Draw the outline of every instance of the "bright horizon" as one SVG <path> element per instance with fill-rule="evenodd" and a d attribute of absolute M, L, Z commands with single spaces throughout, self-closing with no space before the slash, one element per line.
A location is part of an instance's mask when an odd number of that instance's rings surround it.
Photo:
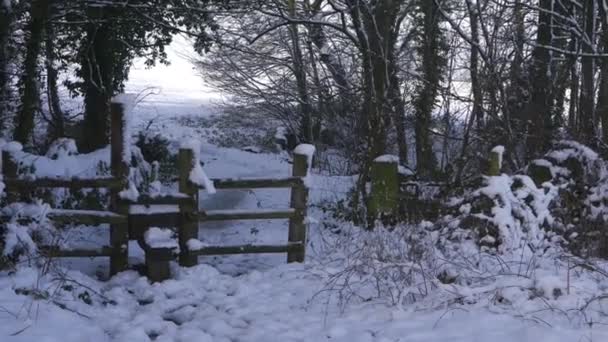
<path fill-rule="evenodd" d="M 126 87 L 126 92 L 139 92 L 144 89 L 152 87 L 160 90 L 160 95 L 152 95 L 146 99 L 156 102 L 165 102 L 165 100 L 172 102 L 179 99 L 198 100 L 207 104 L 211 100 L 220 100 L 222 96 L 209 86 L 206 85 L 203 79 L 188 58 L 198 55 L 194 50 L 192 44 L 187 38 L 182 35 L 176 35 L 173 41 L 166 49 L 170 65 L 164 65 L 159 63 L 151 68 L 147 68 L 144 64 L 143 59 L 137 59 L 131 69 Z M 173 97 L 170 101 L 169 97 Z"/>

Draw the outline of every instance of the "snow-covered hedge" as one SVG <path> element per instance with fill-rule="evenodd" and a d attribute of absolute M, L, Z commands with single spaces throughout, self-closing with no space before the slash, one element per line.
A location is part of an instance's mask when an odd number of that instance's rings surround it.
<path fill-rule="evenodd" d="M 598 251 L 591 251 L 591 246 L 586 244 L 584 234 L 592 233 L 597 237 L 607 235 L 599 223 L 608 220 L 608 163 L 587 147 L 572 141 L 560 141 L 541 159 L 535 160 L 524 170 L 526 174 L 485 177 L 481 188 L 474 190 L 451 202 L 456 205 L 457 213 L 444 219 L 444 223 L 438 222 L 453 240 L 474 240 L 481 250 L 501 254 L 517 251 L 532 254 L 558 246 L 576 254 L 586 253 L 598 255 Z"/>
<path fill-rule="evenodd" d="M 608 163 L 587 147 L 571 141 L 557 142 L 541 161 L 533 161 L 523 174 L 485 177 L 479 187 L 465 191 L 463 195 L 447 201 L 451 206 L 450 214 L 434 222 L 426 222 L 416 225 L 400 225 L 368 231 L 327 218 L 324 222 L 337 236 L 326 252 L 341 261 L 330 278 L 328 289 L 337 291 L 341 298 L 382 298 L 398 305 L 417 302 L 430 302 L 434 305 L 450 303 L 480 303 L 513 307 L 517 310 L 544 309 L 553 305 L 561 309 L 581 313 L 596 305 L 595 301 L 602 286 L 595 278 L 607 274 L 605 262 L 587 256 L 603 256 L 601 248 L 606 244 L 608 233 L 603 223 L 608 217 Z M 539 177 L 537 171 L 542 168 L 546 169 L 541 174 L 550 178 Z M 576 296 L 578 302 L 574 303 L 568 295 Z M 602 309 L 600 315 L 607 314 L 606 310 Z M 570 273 L 576 268 L 576 275 Z"/>

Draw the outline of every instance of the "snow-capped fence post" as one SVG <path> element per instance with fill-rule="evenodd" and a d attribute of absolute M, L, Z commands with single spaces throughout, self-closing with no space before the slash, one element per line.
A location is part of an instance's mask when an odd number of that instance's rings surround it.
<path fill-rule="evenodd" d="M 399 165 L 399 160 L 397 156 L 385 155 L 377 158 L 373 161 L 370 174 L 371 178 L 371 195 L 368 204 L 368 208 L 369 223 L 372 224 L 377 219 L 387 217 L 391 217 L 397 214 L 399 190 L 399 175 L 398 171 Z"/>
<path fill-rule="evenodd" d="M 291 190 L 291 208 L 295 209 L 295 214 L 290 218 L 289 223 L 288 244 L 300 244 L 297 249 L 290 249 L 288 252 L 287 262 L 304 262 L 305 258 L 306 238 L 306 225 L 305 221 L 307 214 L 307 204 L 309 191 L 306 183 L 306 179 L 309 175 L 312 161 L 312 154 L 314 154 L 314 147 L 311 145 L 300 145 L 294 150 L 292 175 L 295 177 L 303 177 L 305 181 L 293 186 Z"/>
<path fill-rule="evenodd" d="M 121 189 L 128 189 L 129 166 L 127 163 L 127 155 L 128 148 L 125 144 L 127 135 L 125 121 L 125 104 L 118 102 L 111 102 L 111 172 L 113 177 L 120 182 L 120 187 L 115 187 L 111 189 L 111 209 L 118 214 L 128 215 L 128 205 L 121 201 L 120 196 Z M 110 274 L 113 275 L 119 272 L 126 270 L 128 266 L 128 224 L 112 224 L 110 227 L 110 243 L 113 249 L 110 259 Z"/>
<path fill-rule="evenodd" d="M 190 179 L 191 172 L 195 166 L 197 159 L 194 153 L 200 153 L 190 148 L 180 148 L 178 156 L 179 188 L 179 192 L 187 195 L 192 199 L 188 203 L 184 203 L 179 205 L 180 214 L 181 218 L 178 231 L 179 249 L 180 247 L 179 264 L 182 266 L 195 266 L 198 262 L 198 256 L 188 252 L 188 241 L 191 239 L 198 239 L 198 220 L 195 214 L 198 210 L 198 188 Z"/>
<path fill-rule="evenodd" d="M 504 152 L 504 146 L 496 146 L 491 150 L 489 158 L 488 172 L 487 176 L 499 176 L 501 172 L 503 154 Z"/>

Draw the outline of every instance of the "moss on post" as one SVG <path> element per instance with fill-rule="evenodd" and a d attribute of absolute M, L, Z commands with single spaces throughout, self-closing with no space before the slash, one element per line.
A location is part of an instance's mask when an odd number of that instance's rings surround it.
<path fill-rule="evenodd" d="M 376 219 L 388 217 L 394 217 L 397 213 L 398 208 L 399 188 L 398 161 L 397 157 L 393 156 L 382 156 L 377 158 L 372 164 L 370 175 L 371 177 L 371 194 L 368 203 L 368 220 L 371 225 Z"/>
<path fill-rule="evenodd" d="M 503 155 L 504 151 L 504 146 L 496 146 L 491 150 L 489 158 L 489 162 L 487 174 L 489 176 L 497 176 L 501 174 L 502 160 Z"/>

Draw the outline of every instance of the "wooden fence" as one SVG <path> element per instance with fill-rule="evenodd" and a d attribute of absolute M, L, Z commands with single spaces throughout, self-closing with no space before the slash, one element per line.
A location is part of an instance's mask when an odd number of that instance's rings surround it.
<path fill-rule="evenodd" d="M 169 262 L 177 256 L 180 266 L 192 266 L 198 264 L 198 257 L 205 255 L 255 253 L 287 253 L 287 262 L 303 262 L 305 258 L 306 234 L 305 218 L 307 214 L 308 190 L 304 183 L 309 167 L 309 155 L 294 153 L 292 176 L 278 179 L 212 179 L 217 190 L 236 189 L 291 188 L 290 207 L 283 209 L 224 210 L 199 210 L 199 186 L 190 181 L 190 175 L 198 159 L 194 153 L 200 152 L 185 148 L 180 149 L 178 157 L 178 193 L 155 197 L 140 196 L 136 201 L 122 198 L 119 192 L 128 188 L 129 166 L 126 161 L 125 148 L 124 106 L 119 103 L 112 103 L 111 123 L 111 177 L 86 179 L 76 178 L 69 179 L 47 178 L 27 179 L 19 178 L 17 164 L 13 159 L 11 151 L 2 151 L 2 171 L 9 201 L 17 201 L 24 198 L 26 193 L 39 188 L 67 188 L 72 189 L 95 188 L 107 188 L 110 193 L 109 211 L 53 209 L 46 217 L 59 224 L 74 223 L 89 225 L 109 224 L 110 234 L 109 244 L 92 249 L 61 249 L 55 246 L 38 246 L 41 254 L 56 257 L 110 257 L 110 275 L 128 269 L 128 240 L 137 240 L 146 253 L 146 265 L 148 277 L 153 281 L 160 281 L 169 277 Z M 257 219 L 289 219 L 288 242 L 281 245 L 252 245 L 191 247 L 198 239 L 200 222 L 232 220 L 253 220 Z M 144 238 L 145 231 L 151 227 L 175 227 L 180 253 L 174 248 L 148 246 Z M 142 213 L 129 211 L 132 205 L 144 206 L 177 205 L 180 211 L 170 213 L 160 212 Z"/>

